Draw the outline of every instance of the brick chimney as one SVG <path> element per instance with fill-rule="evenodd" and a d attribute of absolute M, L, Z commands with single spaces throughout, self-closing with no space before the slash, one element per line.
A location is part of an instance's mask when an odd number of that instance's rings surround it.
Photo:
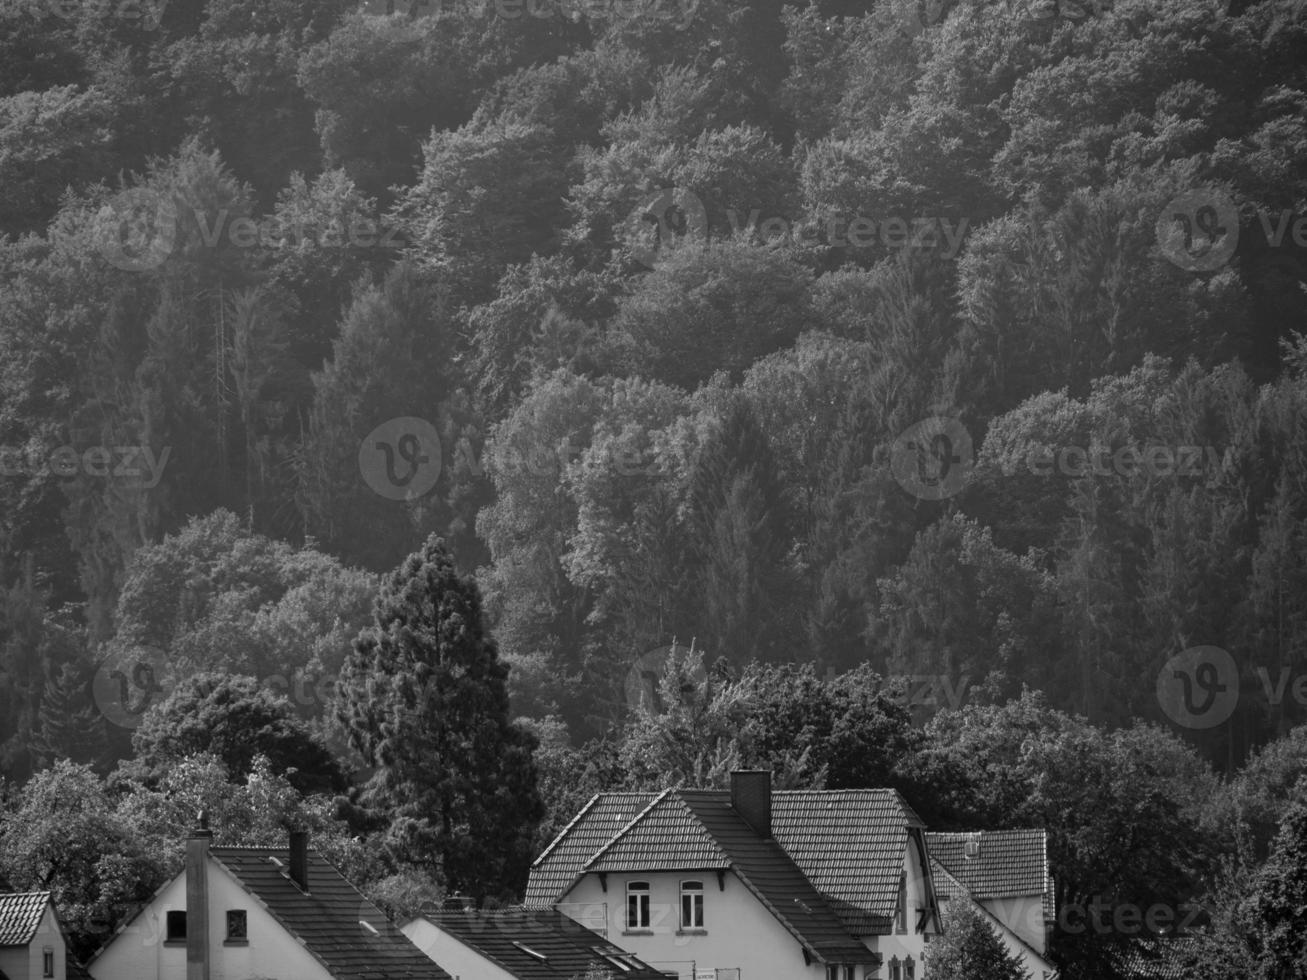
<path fill-rule="evenodd" d="M 762 837 L 771 838 L 772 831 L 771 770 L 738 770 L 731 773 L 731 805 L 752 829 Z"/>
<path fill-rule="evenodd" d="M 289 833 L 289 878 L 304 892 L 309 892 L 308 866 L 308 832 L 301 829 L 291 829 Z"/>
<path fill-rule="evenodd" d="M 209 948 L 209 919 L 207 877 L 207 862 L 213 834 L 209 828 L 207 812 L 201 811 L 198 818 L 198 827 L 190 833 L 186 842 L 185 868 L 186 888 L 186 933 L 187 953 L 186 980 L 210 980 Z"/>

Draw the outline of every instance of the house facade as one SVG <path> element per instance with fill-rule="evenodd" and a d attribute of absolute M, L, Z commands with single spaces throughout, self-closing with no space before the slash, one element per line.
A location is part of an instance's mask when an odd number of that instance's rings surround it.
<path fill-rule="evenodd" d="M 307 834 L 292 832 L 287 848 L 212 847 L 212 833 L 203 825 L 189 836 L 184 870 L 164 885 L 135 916 L 123 924 L 87 966 L 95 980 L 449 980 L 449 975 L 416 948 L 380 910 L 357 891 L 321 855 L 308 847 Z"/>
<path fill-rule="evenodd" d="M 736 772 L 729 791 L 676 789 L 657 794 L 599 794 L 534 863 L 526 899 L 530 907 L 555 907 L 657 968 L 685 980 L 794 980 L 904 980 L 925 977 L 921 959 L 929 937 L 939 932 L 938 912 L 921 820 L 892 789 L 772 793 L 769 772 Z"/>
<path fill-rule="evenodd" d="M 69 975 L 69 965 L 63 932 L 49 892 L 0 893 L 0 977 L 9 980 L 65 980 Z"/>

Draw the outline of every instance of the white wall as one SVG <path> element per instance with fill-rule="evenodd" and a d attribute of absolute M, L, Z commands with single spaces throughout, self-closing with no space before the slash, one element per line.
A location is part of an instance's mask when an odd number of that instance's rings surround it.
<path fill-rule="evenodd" d="M 54 980 L 66 980 L 67 953 L 62 933 L 52 907 L 48 902 L 36 932 L 27 947 L 0 948 L 0 970 L 12 980 L 39 980 L 43 977 L 44 951 L 47 946 L 53 949 L 55 956 Z"/>
<path fill-rule="evenodd" d="M 1046 932 L 1042 899 L 1038 896 L 1000 899 L 986 899 L 981 904 L 1006 926 L 1018 935 L 1024 941 L 1042 953 L 1046 948 Z"/>
<path fill-rule="evenodd" d="M 455 980 L 516 980 L 513 976 L 459 940 L 424 918 L 417 918 L 404 925 L 401 930 L 422 952 L 453 976 Z"/>
<path fill-rule="evenodd" d="M 208 879 L 211 980 L 331 980 L 325 968 L 216 862 L 209 860 Z M 186 974 L 186 944 L 164 944 L 166 914 L 168 910 L 184 911 L 186 906 L 185 873 L 172 880 L 88 968 L 94 980 L 182 980 Z M 225 946 L 227 909 L 245 909 L 247 914 L 248 946 Z"/>
<path fill-rule="evenodd" d="M 607 940 L 660 970 L 677 973 L 683 980 L 694 980 L 693 970 L 739 968 L 741 980 L 825 980 L 825 967 L 818 964 L 804 965 L 800 942 L 764 907 L 732 871 L 725 874 L 723 891 L 719 889 L 716 871 L 697 873 L 690 872 L 635 874 L 609 873 L 605 892 L 596 873 L 587 875 L 559 900 L 559 909 L 591 929 L 599 927 L 600 909 L 606 904 Z M 625 920 L 626 882 L 634 880 L 650 882 L 651 926 L 649 934 L 627 933 Z M 679 934 L 681 879 L 704 881 L 704 934 Z"/>
<path fill-rule="evenodd" d="M 915 844 L 909 839 L 906 846 L 903 868 L 906 873 L 906 934 L 877 936 L 871 942 L 872 947 L 881 955 L 883 965 L 878 973 L 871 973 L 872 977 L 890 977 L 888 964 L 891 958 L 896 957 L 901 961 L 910 955 L 916 964 L 916 978 L 923 980 L 926 976 L 922 961 L 926 942 L 926 934 L 916 932 L 917 910 L 928 906 L 925 874 Z M 934 932 L 934 924 L 927 922 L 927 932 Z"/>

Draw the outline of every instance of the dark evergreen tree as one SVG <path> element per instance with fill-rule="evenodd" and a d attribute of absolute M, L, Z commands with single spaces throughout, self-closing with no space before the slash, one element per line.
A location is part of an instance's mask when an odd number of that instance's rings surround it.
<path fill-rule="evenodd" d="M 77 664 L 64 663 L 57 674 L 47 680 L 38 711 L 39 730 L 34 737 L 33 750 L 45 765 L 64 758 L 78 764 L 87 764 L 97 768 L 109 762 L 109 747 L 104 717 L 97 709 L 90 696 L 90 679 Z"/>
<path fill-rule="evenodd" d="M 537 740 L 509 718 L 508 669 L 484 631 L 480 594 L 472 579 L 459 575 L 443 541 L 433 536 L 384 582 L 374 610 L 374 624 L 361 633 L 341 672 L 337 711 L 353 745 L 377 771 L 363 793 L 364 804 L 388 810 L 391 820 L 386 836 L 388 855 L 398 864 L 415 865 L 434 871 L 448 889 L 484 899 L 519 895 L 525 884 L 534 830 L 543 815 L 533 758 Z"/>

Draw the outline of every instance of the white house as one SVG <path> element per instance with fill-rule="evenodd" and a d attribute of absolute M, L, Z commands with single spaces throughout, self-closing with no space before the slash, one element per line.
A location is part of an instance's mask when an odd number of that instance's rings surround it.
<path fill-rule="evenodd" d="M 1039 828 L 961 833 L 927 832 L 926 837 L 941 903 L 956 899 L 970 902 L 979 909 L 1003 941 L 1009 952 L 1019 957 L 1032 980 L 1055 980 L 1059 972 L 1047 957 L 1048 940 L 1056 921 L 1054 889 L 1047 856 L 1047 832 Z"/>
<path fill-rule="evenodd" d="M 938 912 L 921 820 L 895 790 L 864 790 L 772 792 L 769 772 L 733 772 L 731 791 L 675 789 L 656 794 L 599 793 L 533 864 L 526 900 L 529 907 L 556 907 L 653 966 L 687 980 L 899 980 L 923 978 L 922 955 L 929 936 L 939 933 Z"/>
<path fill-rule="evenodd" d="M 36 980 L 43 977 L 64 980 L 69 976 L 69 966 L 63 932 L 49 892 L 0 893 L 0 977 L 4 980 Z"/>
<path fill-rule="evenodd" d="M 560 912 L 551 909 L 459 910 L 432 911 L 404 923 L 402 930 L 416 946 L 460 980 L 574 980 L 595 969 L 626 980 L 667 980 L 666 976 Z"/>
<path fill-rule="evenodd" d="M 136 915 L 123 924 L 87 966 L 94 980 L 448 980 L 450 975 L 416 948 L 383 913 L 344 879 L 334 867 L 308 845 L 306 834 L 292 831 L 287 848 L 213 847 L 211 832 L 202 817 L 201 827 L 188 837 L 184 870 L 164 885 Z"/>

